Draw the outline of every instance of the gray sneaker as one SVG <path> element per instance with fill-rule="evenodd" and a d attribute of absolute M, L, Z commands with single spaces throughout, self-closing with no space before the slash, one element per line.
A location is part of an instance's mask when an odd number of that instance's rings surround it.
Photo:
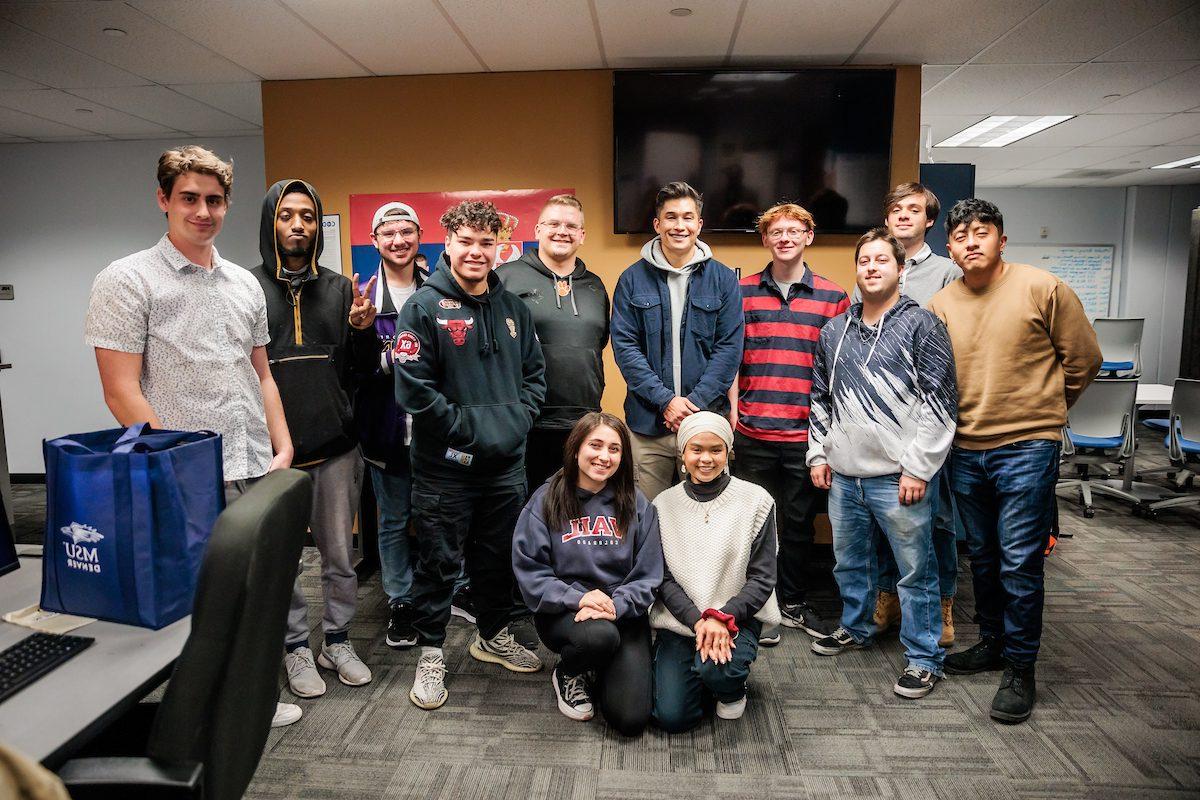
<path fill-rule="evenodd" d="M 477 633 L 476 638 L 469 648 L 470 654 L 478 660 L 498 664 L 511 671 L 525 673 L 538 672 L 542 667 L 542 663 L 537 655 L 516 641 L 506 626 L 491 639 L 485 640 Z"/>
<path fill-rule="evenodd" d="M 448 700 L 448 693 L 445 687 L 446 668 L 441 651 L 423 652 L 417 663 L 414 682 L 409 694 L 410 701 L 422 709 L 431 710 L 441 706 Z"/>
<path fill-rule="evenodd" d="M 307 647 L 299 647 L 285 655 L 285 666 L 289 688 L 297 697 L 306 698 L 318 697 L 326 693 L 327 687 L 316 668 L 312 651 Z"/>
<path fill-rule="evenodd" d="M 276 728 L 291 725 L 300 719 L 302 715 L 302 711 L 298 705 L 287 703 L 277 703 L 276 710 L 271 722 L 271 728 Z"/>
<path fill-rule="evenodd" d="M 331 644 L 324 644 L 316 662 L 323 668 L 337 671 L 340 681 L 346 685 L 355 686 L 361 686 L 371 681 L 372 675 L 368 667 L 362 662 L 349 641 Z"/>

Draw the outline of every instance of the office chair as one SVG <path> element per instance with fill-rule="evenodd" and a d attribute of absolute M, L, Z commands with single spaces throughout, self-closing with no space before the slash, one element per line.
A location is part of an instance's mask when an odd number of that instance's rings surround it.
<path fill-rule="evenodd" d="M 1195 491 L 1194 480 L 1196 474 L 1200 469 L 1200 431 L 1200 380 L 1177 379 L 1174 384 L 1167 437 L 1164 442 L 1173 467 L 1177 470 L 1176 485 L 1181 488 L 1188 482 L 1193 482 L 1193 491 L 1146 504 L 1143 511 L 1151 518 L 1161 509 L 1190 505 L 1200 505 L 1200 491 Z"/>
<path fill-rule="evenodd" d="M 1102 355 L 1101 374 L 1107 377 L 1140 377 L 1142 370 L 1140 358 L 1140 348 L 1145 318 L 1097 318 L 1093 324 Z"/>
<path fill-rule="evenodd" d="M 1068 413 L 1068 423 L 1063 432 L 1063 465 L 1075 466 L 1077 478 L 1059 479 L 1056 488 L 1067 488 L 1078 486 L 1085 517 L 1094 518 L 1092 492 L 1126 500 L 1137 506 L 1140 502 L 1139 497 L 1115 487 L 1091 482 L 1090 470 L 1094 467 L 1102 469 L 1104 464 L 1117 460 L 1131 457 L 1135 448 L 1133 409 L 1137 386 L 1137 378 L 1099 378 L 1089 385 Z"/>
<path fill-rule="evenodd" d="M 280 470 L 268 474 L 221 514 L 212 531 L 198 579 L 190 632 L 160 704 L 143 704 L 152 716 L 144 749 L 132 755 L 83 757 L 67 761 L 58 772 L 74 800 L 112 800 L 131 797 L 233 800 L 242 796 L 255 771 L 264 748 L 278 696 L 278 678 L 288 608 L 312 503 L 312 479 L 299 470 Z M 124 736 L 105 733 L 100 738 L 111 742 Z"/>

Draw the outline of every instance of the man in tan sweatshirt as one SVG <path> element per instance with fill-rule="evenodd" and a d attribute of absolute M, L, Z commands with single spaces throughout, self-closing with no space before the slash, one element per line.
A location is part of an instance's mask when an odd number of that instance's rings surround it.
<path fill-rule="evenodd" d="M 951 484 L 967 532 L 981 639 L 973 648 L 945 657 L 945 672 L 964 675 L 1004 668 L 1003 678 L 991 705 L 991 717 L 1006 722 L 1021 722 L 1030 716 L 1036 697 L 1034 670 L 1042 628 L 1044 551 L 1051 526 L 1063 428 L 1070 407 L 1100 370 L 1101 355 L 1095 334 L 1074 291 L 1054 275 L 1031 266 L 1003 261 L 1003 218 L 998 208 L 985 200 L 971 199 L 956 203 L 946 221 L 949 253 L 965 275 L 936 294 L 927 307 L 947 325 L 955 357 L 959 396 L 958 425 L 950 460 Z"/>

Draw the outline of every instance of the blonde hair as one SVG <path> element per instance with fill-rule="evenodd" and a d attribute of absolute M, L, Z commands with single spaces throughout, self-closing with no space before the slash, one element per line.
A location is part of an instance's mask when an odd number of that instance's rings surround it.
<path fill-rule="evenodd" d="M 543 210 L 547 207 L 553 205 L 560 205 L 574 208 L 583 213 L 583 208 L 582 204 L 576 196 L 571 194 L 558 194 L 547 199 L 543 206 Z"/>
<path fill-rule="evenodd" d="M 788 218 L 796 220 L 807 226 L 811 230 L 815 230 L 815 222 L 811 213 L 798 204 L 792 203 L 780 203 L 768 209 L 759 217 L 757 225 L 760 235 L 765 235 L 770 226 L 780 219 Z"/>
<path fill-rule="evenodd" d="M 158 160 L 157 177 L 159 185 L 165 195 L 170 197 L 176 178 L 187 172 L 214 176 L 223 189 L 226 200 L 230 197 L 233 180 L 233 166 L 231 162 L 224 161 L 211 151 L 198 145 L 187 145 L 165 151 Z"/>

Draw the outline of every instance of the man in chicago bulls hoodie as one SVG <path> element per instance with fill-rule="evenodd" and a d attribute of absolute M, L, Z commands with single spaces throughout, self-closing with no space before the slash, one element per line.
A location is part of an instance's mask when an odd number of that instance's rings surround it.
<path fill-rule="evenodd" d="M 443 650 L 454 582 L 464 561 L 475 598 L 478 633 L 469 650 L 474 658 L 524 673 L 541 669 L 539 657 L 514 639 L 507 626 L 519 615 L 510 558 L 514 526 L 526 499 L 524 464 L 526 440 L 546 394 L 543 357 L 528 308 L 493 273 L 501 220 L 493 204 L 467 201 L 449 209 L 439 221 L 447 232 L 446 250 L 430 277 L 399 311 L 393 361 L 398 402 L 414 419 L 410 451 L 414 476 L 411 499 L 418 549 L 413 588 L 413 624 L 421 650 L 410 700 L 420 708 L 435 709 L 447 701 Z"/>

